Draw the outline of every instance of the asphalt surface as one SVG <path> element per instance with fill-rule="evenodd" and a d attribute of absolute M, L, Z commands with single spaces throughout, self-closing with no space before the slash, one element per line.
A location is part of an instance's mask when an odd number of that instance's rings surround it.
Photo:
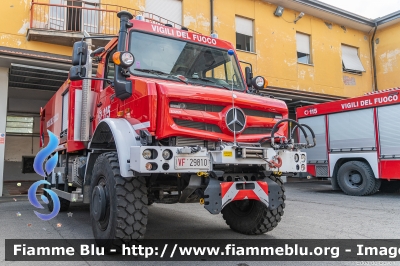
<path fill-rule="evenodd" d="M 247 238 L 266 239 L 396 239 L 400 238 L 400 194 L 391 194 L 379 193 L 375 195 L 366 197 L 355 197 L 347 196 L 339 191 L 332 191 L 328 181 L 313 181 L 311 182 L 295 182 L 286 184 L 286 204 L 285 213 L 279 225 L 271 232 L 258 236 L 246 236 L 231 231 L 220 215 L 211 215 L 200 204 L 155 204 L 149 207 L 149 219 L 147 227 L 146 238 L 159 239 L 243 239 Z M 18 262 L 4 262 L 4 239 L 22 238 L 33 239 L 76 239 L 93 239 L 90 221 L 88 205 L 73 203 L 68 211 L 72 213 L 72 217 L 68 217 L 67 213 L 61 213 L 51 221 L 43 221 L 37 218 L 33 211 L 37 210 L 28 202 L 27 196 L 0 198 L 0 265 L 42 265 L 46 263 Z M 227 262 L 164 262 L 160 263 L 152 262 L 144 262 L 140 265 L 237 265 L 241 266 L 252 265 L 363 265 L 355 262 L 251 262 Z M 89 262 L 51 262 L 51 265 L 132 265 L 132 262 Z M 378 265 L 400 265 L 392 262 Z"/>

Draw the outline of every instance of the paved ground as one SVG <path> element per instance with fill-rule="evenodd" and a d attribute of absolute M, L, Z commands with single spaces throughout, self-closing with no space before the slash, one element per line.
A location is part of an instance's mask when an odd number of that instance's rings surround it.
<path fill-rule="evenodd" d="M 332 191 L 328 181 L 314 181 L 310 182 L 298 182 L 286 184 L 287 190 L 287 197 L 285 213 L 281 222 L 272 232 L 259 236 L 246 236 L 235 233 L 228 228 L 220 215 L 214 216 L 208 213 L 200 204 L 176 204 L 172 205 L 156 204 L 149 207 L 149 222 L 147 228 L 146 238 L 170 239 L 175 238 L 195 239 L 200 238 L 228 239 L 245 238 L 274 239 L 354 239 L 400 238 L 400 194 L 387 194 L 381 193 L 367 197 L 351 197 L 337 191 Z M 80 204 L 74 204 L 70 209 L 74 216 L 68 217 L 66 213 L 61 213 L 55 218 L 47 222 L 39 220 L 33 213 L 34 208 L 30 204 L 26 196 L 14 198 L 1 198 L 0 203 L 0 265 L 32 265 L 32 263 L 16 263 L 4 262 L 4 239 L 19 238 L 30 238 L 34 239 L 43 238 L 92 238 L 88 206 Z M 207 262 L 207 265 L 238 265 L 240 262 Z M 103 263 L 93 262 L 74 263 L 70 265 L 103 265 Z M 271 265 L 298 265 L 298 262 L 287 263 L 271 263 Z M 321 265 L 321 262 L 314 263 L 305 262 L 301 265 Z M 51 265 L 68 265 L 61 262 L 52 262 Z M 251 262 L 246 265 L 265 265 L 266 263 L 255 263 Z M 204 265 L 204 262 L 194 262 L 189 265 Z M 341 262 L 340 265 L 356 265 L 356 263 L 345 263 Z M 154 265 L 157 263 L 143 263 L 143 265 Z M 165 265 L 175 265 L 175 263 L 161 263 Z M 121 261 L 120 265 L 130 265 Z M 62 227 L 57 227 L 57 223 L 61 223 Z M 322 263 L 326 266 L 334 263 Z M 17 212 L 21 212 L 21 216 L 17 216 Z"/>

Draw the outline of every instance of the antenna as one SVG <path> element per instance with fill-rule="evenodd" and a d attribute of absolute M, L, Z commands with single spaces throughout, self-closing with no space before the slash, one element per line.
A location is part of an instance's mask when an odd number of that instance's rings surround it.
<path fill-rule="evenodd" d="M 232 95 L 232 101 L 233 119 L 235 120 L 237 119 L 237 115 L 234 103 L 235 103 L 235 98 L 237 98 L 237 97 L 234 92 L 233 85 L 233 76 L 236 74 L 233 74 L 232 79 L 232 89 L 231 87 Z M 235 128 L 236 120 L 233 124 L 234 142 L 233 148 L 235 148 L 237 147 L 236 136 L 236 130 Z M 232 69 L 234 69 L 232 59 L 232 55 L 233 57 L 234 53 L 233 49 L 229 49 L 228 52 L 229 57 L 230 55 L 231 61 Z"/>

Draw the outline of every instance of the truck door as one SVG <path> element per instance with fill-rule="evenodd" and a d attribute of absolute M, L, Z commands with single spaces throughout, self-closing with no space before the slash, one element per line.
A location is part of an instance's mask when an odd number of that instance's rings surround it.
<path fill-rule="evenodd" d="M 116 110 L 117 108 L 116 104 L 117 100 L 115 99 L 114 90 L 110 83 L 103 81 L 103 87 L 100 93 L 100 97 L 98 107 L 96 119 L 98 120 L 97 123 L 103 119 L 110 117 L 111 110 Z M 115 72 L 115 65 L 112 59 L 112 55 L 117 51 L 115 46 L 106 56 L 104 71 L 104 77 L 113 81 Z"/>

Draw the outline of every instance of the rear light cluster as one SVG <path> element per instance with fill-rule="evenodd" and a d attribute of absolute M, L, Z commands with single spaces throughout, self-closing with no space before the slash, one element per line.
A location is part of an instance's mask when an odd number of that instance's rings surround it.
<path fill-rule="evenodd" d="M 142 153 L 143 158 L 144 158 L 147 160 L 152 160 L 157 159 L 158 155 L 158 152 L 154 149 L 145 149 Z M 172 159 L 173 155 L 172 151 L 168 149 L 166 149 L 162 151 L 161 155 L 164 160 L 168 160 Z M 145 165 L 146 170 L 151 171 L 157 170 L 158 168 L 158 164 L 154 162 L 147 162 Z M 169 163 L 163 163 L 162 167 L 164 171 L 165 170 L 169 170 L 170 166 L 169 167 Z"/>

